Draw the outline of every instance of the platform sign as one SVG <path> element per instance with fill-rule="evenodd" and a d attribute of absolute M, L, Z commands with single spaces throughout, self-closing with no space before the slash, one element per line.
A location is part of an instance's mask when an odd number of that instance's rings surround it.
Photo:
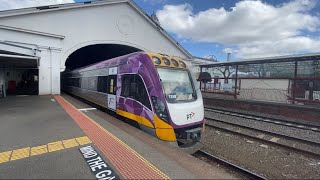
<path fill-rule="evenodd" d="M 84 147 L 79 148 L 79 149 L 82 154 L 92 173 L 95 175 L 96 179 L 101 180 L 109 180 L 120 179 L 120 178 L 111 167 L 107 165 L 107 164 L 99 154 L 94 149 L 92 146 L 86 146 Z"/>

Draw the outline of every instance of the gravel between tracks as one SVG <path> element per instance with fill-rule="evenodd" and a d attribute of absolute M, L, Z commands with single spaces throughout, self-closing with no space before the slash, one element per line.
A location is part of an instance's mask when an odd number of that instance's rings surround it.
<path fill-rule="evenodd" d="M 210 127 L 207 127 L 202 139 L 204 143 L 204 150 L 225 159 L 249 169 L 268 178 L 283 179 L 320 179 L 320 159 L 314 159 L 279 148 L 273 147 L 241 137 L 223 132 Z"/>
<path fill-rule="evenodd" d="M 252 120 L 244 118 L 226 115 L 218 113 L 213 112 L 205 111 L 205 116 L 208 117 L 233 123 L 250 127 L 262 130 L 265 130 L 273 132 L 277 132 L 277 133 L 293 137 L 300 138 L 315 142 L 320 143 L 320 133 L 318 132 L 313 131 L 309 130 L 301 129 L 293 127 L 286 126 L 270 123 L 259 121 Z"/>

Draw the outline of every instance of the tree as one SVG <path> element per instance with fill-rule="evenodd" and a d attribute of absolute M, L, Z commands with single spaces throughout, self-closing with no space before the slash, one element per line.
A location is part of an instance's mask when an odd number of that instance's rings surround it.
<path fill-rule="evenodd" d="M 235 70 L 233 67 L 233 66 L 224 66 L 224 70 L 219 69 L 222 67 L 216 67 L 212 68 L 215 69 L 221 72 L 224 77 L 224 83 L 228 84 L 226 83 L 228 83 L 228 79 Z M 230 68 L 231 67 L 231 71 Z"/>

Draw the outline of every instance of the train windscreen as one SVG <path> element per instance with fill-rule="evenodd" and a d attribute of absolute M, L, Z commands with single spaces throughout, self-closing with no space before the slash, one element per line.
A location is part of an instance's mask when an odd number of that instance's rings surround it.
<path fill-rule="evenodd" d="M 169 103 L 174 103 L 184 101 L 192 101 L 196 100 L 196 95 L 193 84 L 192 83 L 191 78 L 187 70 L 174 69 L 162 68 L 158 68 L 158 72 L 165 92 L 166 98 Z"/>

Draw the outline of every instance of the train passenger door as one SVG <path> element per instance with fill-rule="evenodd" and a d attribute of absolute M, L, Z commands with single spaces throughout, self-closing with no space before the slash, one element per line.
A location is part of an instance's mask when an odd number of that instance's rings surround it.
<path fill-rule="evenodd" d="M 108 89 L 108 108 L 113 109 L 111 110 L 116 110 L 116 89 L 117 75 L 109 75 L 108 77 L 108 81 L 107 85 L 109 86 Z"/>
<path fill-rule="evenodd" d="M 114 67 L 109 69 L 109 73 L 107 86 L 108 86 L 107 90 L 108 96 L 108 108 L 115 111 L 116 109 L 116 96 L 117 80 L 117 67 Z"/>

